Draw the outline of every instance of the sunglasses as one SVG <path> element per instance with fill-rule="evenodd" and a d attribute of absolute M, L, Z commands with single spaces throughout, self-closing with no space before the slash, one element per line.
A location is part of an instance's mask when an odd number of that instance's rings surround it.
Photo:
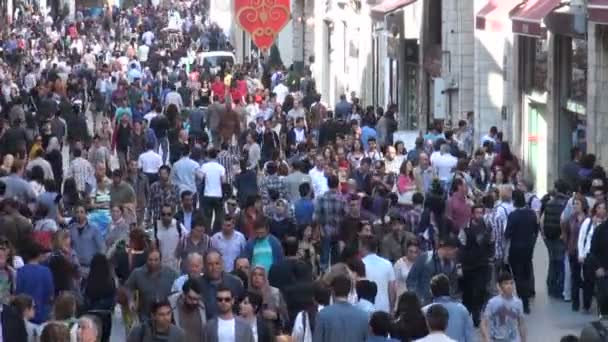
<path fill-rule="evenodd" d="M 225 302 L 227 303 L 231 301 L 233 299 L 229 297 L 216 297 L 216 300 L 219 302 Z"/>

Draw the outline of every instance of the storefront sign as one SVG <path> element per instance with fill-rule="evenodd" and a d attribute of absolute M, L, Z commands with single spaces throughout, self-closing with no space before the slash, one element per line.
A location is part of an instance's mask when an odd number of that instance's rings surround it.
<path fill-rule="evenodd" d="M 585 105 L 579 103 L 572 100 L 568 100 L 566 103 L 566 110 L 570 111 L 571 112 L 576 113 L 580 115 L 586 115 L 586 109 Z"/>
<path fill-rule="evenodd" d="M 269 50 L 280 32 L 290 20 L 290 0 L 234 0 L 234 10 L 237 23 L 243 30 L 251 34 L 252 39 L 256 46 L 262 50 Z"/>

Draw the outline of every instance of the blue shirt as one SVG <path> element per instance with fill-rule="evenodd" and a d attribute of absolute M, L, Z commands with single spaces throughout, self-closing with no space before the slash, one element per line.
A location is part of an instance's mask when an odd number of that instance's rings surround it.
<path fill-rule="evenodd" d="M 35 315 L 32 321 L 37 324 L 41 324 L 48 319 L 51 306 L 51 299 L 54 294 L 54 285 L 51 272 L 47 267 L 37 264 L 29 263 L 18 269 L 16 279 L 16 294 L 27 294 L 33 298 L 35 305 Z"/>
<path fill-rule="evenodd" d="M 199 167 L 199 164 L 190 158 L 188 157 L 181 157 L 173 166 L 171 173 L 171 177 L 172 183 L 179 187 L 180 195 L 184 190 L 189 190 L 195 194 L 197 193 L 196 176 L 196 171 Z"/>
<path fill-rule="evenodd" d="M 425 314 L 430 306 L 436 304 L 440 304 L 447 310 L 449 315 L 448 324 L 445 334 L 456 341 L 463 342 L 471 342 L 476 341 L 476 333 L 471 316 L 465 306 L 449 297 L 438 297 L 433 300 L 433 303 L 426 306 L 422 309 Z"/>
<path fill-rule="evenodd" d="M 375 129 L 371 127 L 367 126 L 363 126 L 361 129 L 361 142 L 364 149 L 366 152 L 368 149 L 368 139 L 371 138 L 377 138 L 377 133 Z"/>
<path fill-rule="evenodd" d="M 253 250 L 252 267 L 258 266 L 262 266 L 268 272 L 273 263 L 273 254 L 271 246 L 268 237 L 261 240 L 257 240 L 254 246 Z"/>
<path fill-rule="evenodd" d="M 294 212 L 295 220 L 297 225 L 307 225 L 312 224 L 313 220 L 314 206 L 312 199 L 307 199 L 301 198 L 295 202 L 294 207 Z"/>
<path fill-rule="evenodd" d="M 73 250 L 75 251 L 81 266 L 88 267 L 94 255 L 98 253 L 104 253 L 105 249 L 105 243 L 102 237 L 99 229 L 87 222 L 83 228 L 80 228 L 78 223 L 76 222 L 70 225 L 70 236 Z"/>

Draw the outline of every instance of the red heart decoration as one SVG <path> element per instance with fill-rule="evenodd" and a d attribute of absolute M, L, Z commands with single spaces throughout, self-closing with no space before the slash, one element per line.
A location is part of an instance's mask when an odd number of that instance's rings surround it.
<path fill-rule="evenodd" d="M 272 45 L 280 32 L 290 20 L 290 0 L 234 0 L 236 21 L 242 29 L 251 34 L 253 42 L 262 50 L 268 50 Z"/>

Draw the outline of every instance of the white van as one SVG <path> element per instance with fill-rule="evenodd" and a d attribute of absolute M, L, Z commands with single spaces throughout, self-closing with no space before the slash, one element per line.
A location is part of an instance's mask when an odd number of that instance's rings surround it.
<path fill-rule="evenodd" d="M 224 51 L 214 51 L 210 52 L 203 52 L 198 55 L 197 61 L 199 65 L 205 66 L 209 66 L 211 73 L 214 74 L 218 72 L 227 62 L 231 65 L 235 65 L 236 59 L 232 52 Z"/>

